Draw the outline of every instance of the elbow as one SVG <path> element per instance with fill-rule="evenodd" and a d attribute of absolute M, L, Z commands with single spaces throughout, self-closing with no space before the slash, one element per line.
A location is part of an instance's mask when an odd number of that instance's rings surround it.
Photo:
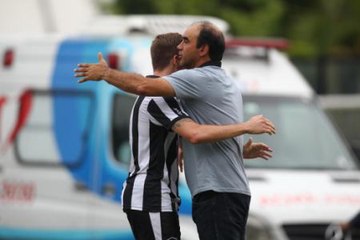
<path fill-rule="evenodd" d="M 140 86 L 137 86 L 135 90 L 135 94 L 143 96 L 149 96 L 149 92 L 147 88 L 143 85 L 138 85 Z"/>
<path fill-rule="evenodd" d="M 202 142 L 197 138 L 189 138 L 188 141 L 192 144 L 198 144 Z"/>
<path fill-rule="evenodd" d="M 145 83 L 138 85 L 135 90 L 135 94 L 143 96 L 165 96 L 160 92 L 159 92 L 157 88 L 155 88 L 152 86 L 146 83 Z"/>
<path fill-rule="evenodd" d="M 202 139 L 201 134 L 197 133 L 193 133 L 195 134 L 191 134 L 187 139 L 191 144 L 199 144 L 204 142 L 203 137 Z"/>
<path fill-rule="evenodd" d="M 181 128 L 177 128 L 176 133 L 180 135 L 183 139 L 192 144 L 198 144 L 206 142 L 209 142 L 209 140 L 207 136 L 208 135 L 204 129 L 204 128 L 194 122 L 190 121 L 186 123 L 188 124 L 183 124 Z"/>

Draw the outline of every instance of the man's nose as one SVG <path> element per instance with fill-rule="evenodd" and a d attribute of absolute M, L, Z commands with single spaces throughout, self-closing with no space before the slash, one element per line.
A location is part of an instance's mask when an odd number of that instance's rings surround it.
<path fill-rule="evenodd" d="M 178 50 L 181 50 L 182 49 L 183 41 L 181 42 L 180 43 L 177 47 Z"/>

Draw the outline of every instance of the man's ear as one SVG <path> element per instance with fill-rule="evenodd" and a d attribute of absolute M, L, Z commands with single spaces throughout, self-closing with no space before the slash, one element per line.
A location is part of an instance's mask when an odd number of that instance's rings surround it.
<path fill-rule="evenodd" d="M 200 56 L 203 56 L 208 55 L 209 51 L 209 46 L 207 44 L 203 44 L 199 49 Z"/>
<path fill-rule="evenodd" d="M 172 58 L 171 63 L 177 67 L 179 66 L 181 58 L 179 55 L 175 54 Z"/>

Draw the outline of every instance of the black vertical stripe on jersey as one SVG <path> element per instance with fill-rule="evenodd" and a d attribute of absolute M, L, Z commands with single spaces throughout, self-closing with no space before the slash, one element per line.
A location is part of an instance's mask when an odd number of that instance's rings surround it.
<path fill-rule="evenodd" d="M 165 162 L 165 156 L 164 143 L 167 136 L 168 132 L 163 126 L 159 126 L 152 123 L 150 123 L 149 131 L 150 141 L 150 155 L 149 164 L 145 181 L 144 185 L 143 204 L 143 209 L 147 210 L 151 208 L 154 211 L 161 211 L 161 198 L 162 194 L 161 187 L 161 179 L 163 178 L 163 174 Z"/>
<path fill-rule="evenodd" d="M 148 112 L 167 129 L 170 129 L 172 124 L 171 125 L 171 120 L 167 117 L 154 100 L 151 100 L 149 103 L 148 108 Z"/>
<path fill-rule="evenodd" d="M 136 175 L 136 174 L 139 170 L 138 155 L 138 125 L 139 109 L 141 104 L 144 99 L 144 95 L 137 98 L 133 111 L 132 118 L 132 130 L 131 128 L 133 140 L 132 141 L 132 152 L 134 160 L 135 171 L 131 177 L 129 172 L 129 174 L 125 191 L 124 190 L 123 201 L 124 209 L 129 209 L 131 206 L 131 200 L 133 187 Z"/>
<path fill-rule="evenodd" d="M 139 121 L 138 120 L 139 114 L 139 110 L 140 106 L 143 101 L 145 97 L 144 96 L 140 96 L 137 100 L 136 105 L 135 103 L 132 121 L 132 130 L 131 128 L 133 140 L 132 141 L 132 153 L 134 158 L 135 172 L 139 171 L 140 167 L 139 166 L 138 160 L 139 138 L 138 132 L 139 128 L 138 125 Z"/>
<path fill-rule="evenodd" d="M 171 189 L 172 181 L 171 176 L 175 173 L 172 173 L 172 166 L 174 162 L 175 160 L 176 162 L 177 156 L 178 141 L 177 137 L 174 137 L 169 148 L 167 157 L 166 158 L 166 165 L 168 173 L 169 181 L 169 182 L 168 186 L 171 191 L 170 195 L 172 200 L 172 205 L 173 211 L 176 211 L 176 207 L 174 203 L 174 200 L 175 202 L 178 195 L 179 197 L 178 190 L 174 193 L 172 187 Z M 176 186 L 178 184 L 177 180 L 176 182 Z"/>
<path fill-rule="evenodd" d="M 164 97 L 164 99 L 166 102 L 175 113 L 180 116 L 186 116 L 180 107 L 180 106 L 177 100 L 175 99 L 177 98 L 171 97 Z"/>

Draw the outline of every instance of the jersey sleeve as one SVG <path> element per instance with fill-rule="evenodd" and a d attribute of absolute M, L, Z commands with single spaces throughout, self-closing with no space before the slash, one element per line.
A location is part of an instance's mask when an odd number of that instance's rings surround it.
<path fill-rule="evenodd" d="M 170 131 L 172 127 L 178 120 L 185 118 L 189 118 L 189 117 L 181 108 L 179 104 L 175 98 L 169 97 L 155 97 L 149 102 L 148 107 L 148 111 L 151 116 L 163 126 Z"/>

